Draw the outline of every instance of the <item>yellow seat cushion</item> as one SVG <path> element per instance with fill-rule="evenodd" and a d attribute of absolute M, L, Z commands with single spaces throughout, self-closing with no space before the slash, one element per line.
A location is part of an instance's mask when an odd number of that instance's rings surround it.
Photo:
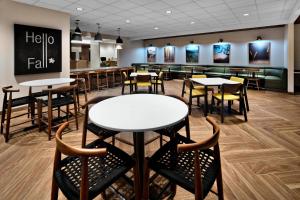
<path fill-rule="evenodd" d="M 151 87 L 151 83 L 149 82 L 137 82 L 137 86 L 144 87 Z"/>
<path fill-rule="evenodd" d="M 194 89 L 203 89 L 204 91 L 205 87 L 201 85 L 196 85 L 195 84 Z M 210 91 L 214 91 L 214 88 L 212 87 L 208 87 L 207 90 Z"/>
<path fill-rule="evenodd" d="M 157 84 L 162 84 L 162 81 L 161 80 L 157 80 Z M 154 80 L 150 81 L 154 84 L 156 84 L 156 80 Z"/>
<path fill-rule="evenodd" d="M 229 93 L 225 93 L 224 96 L 224 100 L 239 100 L 240 97 L 238 95 L 234 95 Z M 212 95 L 214 96 L 214 97 L 220 100 L 222 100 L 222 94 L 221 93 L 217 93 Z"/>
<path fill-rule="evenodd" d="M 205 91 L 202 89 L 192 89 L 192 97 L 198 96 L 202 96 L 205 95 Z"/>
<path fill-rule="evenodd" d="M 192 75 L 192 78 L 207 78 L 207 76 L 202 74 L 200 75 Z"/>
<path fill-rule="evenodd" d="M 233 77 L 230 77 L 230 78 L 231 81 L 235 81 L 239 83 L 244 84 L 244 78 L 242 78 L 231 76 Z"/>
<path fill-rule="evenodd" d="M 130 80 L 127 80 L 125 81 L 124 82 L 125 85 L 130 85 Z M 137 82 L 133 80 L 132 79 L 131 84 L 135 84 Z"/>

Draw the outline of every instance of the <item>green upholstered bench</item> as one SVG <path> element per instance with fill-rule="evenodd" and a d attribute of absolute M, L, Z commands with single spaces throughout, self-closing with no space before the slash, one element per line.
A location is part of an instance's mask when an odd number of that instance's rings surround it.
<path fill-rule="evenodd" d="M 266 89 L 285 90 L 287 89 L 287 70 L 284 68 L 267 68 L 267 66 L 264 70 L 264 74 L 265 86 Z"/>

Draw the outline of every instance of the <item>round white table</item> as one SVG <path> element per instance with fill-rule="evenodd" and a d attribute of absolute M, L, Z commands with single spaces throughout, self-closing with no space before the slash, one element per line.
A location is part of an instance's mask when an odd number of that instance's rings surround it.
<path fill-rule="evenodd" d="M 46 86 L 51 87 L 53 85 L 57 85 L 70 83 L 75 81 L 75 79 L 71 78 L 53 78 L 49 79 L 44 79 L 28 81 L 22 82 L 18 84 L 22 86 L 35 87 Z"/>
<path fill-rule="evenodd" d="M 140 199 L 143 192 L 144 168 L 143 164 L 145 155 L 144 154 L 144 132 L 156 130 L 171 126 L 183 120 L 188 114 L 188 108 L 185 103 L 175 98 L 167 96 L 152 94 L 134 94 L 130 95 L 124 95 L 107 99 L 96 104 L 89 110 L 89 117 L 92 122 L 100 127 L 110 130 L 129 132 L 133 132 L 134 142 L 134 154 L 136 158 L 136 165 L 138 181 L 138 188 L 139 194 L 136 194 L 136 199 Z"/>

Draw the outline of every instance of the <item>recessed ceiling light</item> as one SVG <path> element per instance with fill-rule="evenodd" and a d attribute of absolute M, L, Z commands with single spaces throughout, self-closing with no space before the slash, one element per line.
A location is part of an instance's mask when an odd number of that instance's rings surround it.
<path fill-rule="evenodd" d="M 243 16 L 250 16 L 248 15 L 250 14 L 247 13 L 243 14 Z"/>
<path fill-rule="evenodd" d="M 193 21 L 191 21 L 190 24 L 195 24 L 195 22 Z"/>
<path fill-rule="evenodd" d="M 171 14 L 173 12 L 171 10 L 167 10 L 166 13 L 167 14 Z"/>
<path fill-rule="evenodd" d="M 126 21 L 126 23 L 130 23 L 131 22 L 128 18 Z"/>
<path fill-rule="evenodd" d="M 158 27 L 154 27 L 155 31 L 156 30 L 160 29 Z"/>
<path fill-rule="evenodd" d="M 79 11 L 83 11 L 83 8 L 79 7 L 77 7 L 76 10 Z"/>

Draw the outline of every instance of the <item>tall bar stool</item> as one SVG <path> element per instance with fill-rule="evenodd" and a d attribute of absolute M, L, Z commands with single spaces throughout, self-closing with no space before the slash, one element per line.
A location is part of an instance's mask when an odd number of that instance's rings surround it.
<path fill-rule="evenodd" d="M 107 88 L 112 87 L 114 86 L 115 82 L 115 70 L 113 69 L 107 69 L 109 70 L 105 70 L 106 76 L 106 84 Z"/>
<path fill-rule="evenodd" d="M 107 81 L 107 77 L 105 71 L 101 69 L 95 71 L 95 75 L 92 75 L 96 77 L 96 81 L 97 89 L 99 90 L 105 87 L 108 87 L 107 83 L 106 79 Z"/>
<path fill-rule="evenodd" d="M 76 78 L 74 82 L 71 83 L 71 85 L 77 85 L 76 93 L 77 103 L 78 112 L 80 112 L 80 107 L 81 109 L 88 100 L 87 93 L 86 81 L 85 78 Z M 80 96 L 80 94 L 83 94 L 84 96 L 84 103 L 81 103 Z"/>
<path fill-rule="evenodd" d="M 88 72 L 72 72 L 70 75 L 70 77 L 75 79 L 79 79 L 83 78 L 85 82 L 86 88 L 86 89 L 89 93 L 91 90 L 90 75 L 90 73 Z"/>

